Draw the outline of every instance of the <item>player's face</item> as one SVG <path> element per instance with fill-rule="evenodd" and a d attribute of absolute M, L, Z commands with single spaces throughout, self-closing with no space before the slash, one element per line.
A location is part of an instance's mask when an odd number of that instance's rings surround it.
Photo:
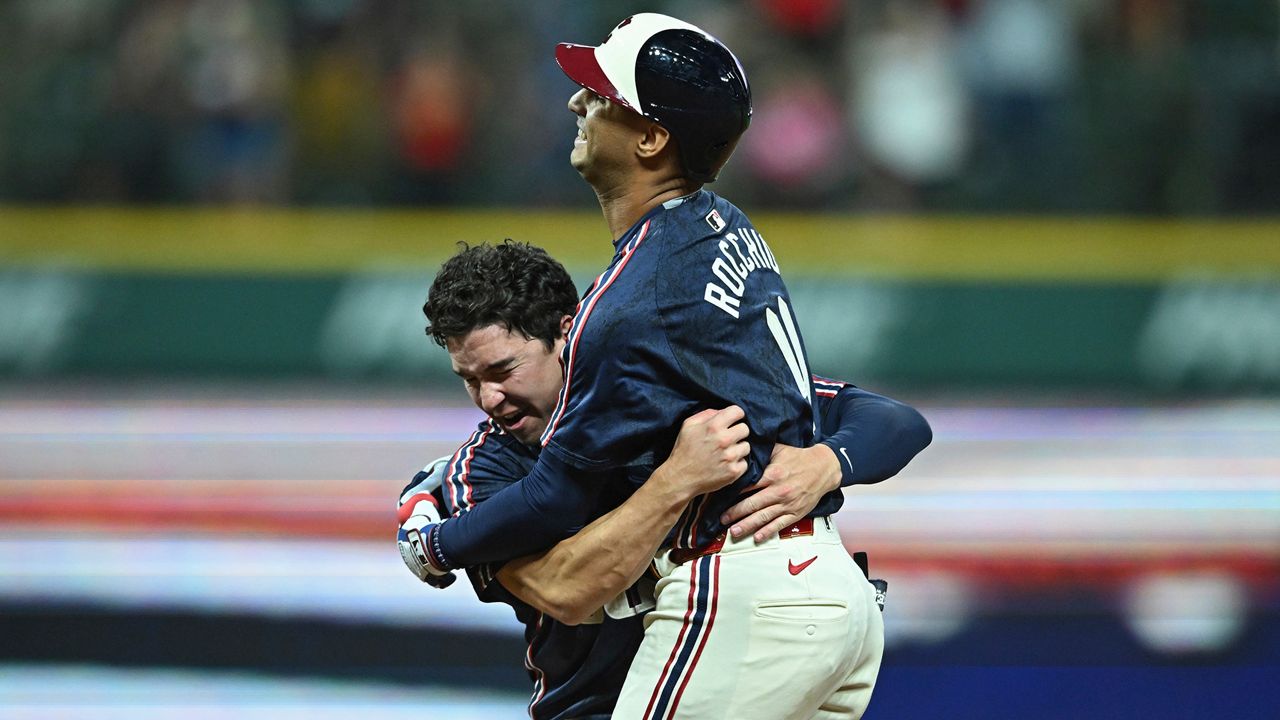
<path fill-rule="evenodd" d="M 541 340 L 528 338 L 499 325 L 490 325 L 474 330 L 460 338 L 448 340 L 447 345 L 454 372 L 462 378 L 472 401 L 517 439 L 526 444 L 537 443 L 556 404 L 563 380 L 559 354 L 564 342 L 562 338 L 549 350 Z"/>
<path fill-rule="evenodd" d="M 581 89 L 570 98 L 567 108 L 577 116 L 577 134 L 570 157 L 571 165 L 594 187 L 605 185 L 620 172 L 625 172 L 634 159 L 629 152 L 637 137 L 637 128 L 645 123 L 640 116 L 586 89 Z"/>

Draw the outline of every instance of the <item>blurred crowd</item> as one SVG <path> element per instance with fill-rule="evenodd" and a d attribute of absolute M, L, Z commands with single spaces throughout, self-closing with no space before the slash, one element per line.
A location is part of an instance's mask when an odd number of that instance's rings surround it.
<path fill-rule="evenodd" d="M 595 199 L 566 163 L 576 128 L 564 104 L 574 88 L 553 63 L 556 41 L 598 43 L 619 19 L 639 10 L 666 11 L 712 31 L 739 53 L 754 89 L 753 124 L 717 188 L 744 206 L 832 210 L 1183 214 L 1259 214 L 1280 211 L 1280 1 L 1267 0 L 690 0 L 686 2 L 363 0 L 0 0 L 0 203 L 228 203 L 379 206 L 591 206 Z"/>

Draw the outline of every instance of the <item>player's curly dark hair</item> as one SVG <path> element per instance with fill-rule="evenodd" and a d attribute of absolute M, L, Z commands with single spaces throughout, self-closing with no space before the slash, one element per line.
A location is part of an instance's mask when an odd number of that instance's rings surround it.
<path fill-rule="evenodd" d="M 439 346 L 445 347 L 448 338 L 461 338 L 473 330 L 495 324 L 521 333 L 527 338 L 541 340 L 550 351 L 561 334 L 561 318 L 574 313 L 578 300 L 577 290 L 566 269 L 543 249 L 527 243 L 507 239 L 498 245 L 484 243 L 474 246 L 459 242 L 460 251 L 443 264 L 433 282 L 423 310 L 428 322 L 426 331 Z"/>

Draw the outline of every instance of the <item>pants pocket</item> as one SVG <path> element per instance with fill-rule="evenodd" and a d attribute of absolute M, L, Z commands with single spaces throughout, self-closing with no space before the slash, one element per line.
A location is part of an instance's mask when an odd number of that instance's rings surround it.
<path fill-rule="evenodd" d="M 846 602 L 838 600 L 805 599 L 801 600 L 788 600 L 770 601 L 757 603 L 754 612 L 756 616 L 765 619 L 802 623 L 829 622 L 842 620 L 847 617 L 849 611 Z"/>

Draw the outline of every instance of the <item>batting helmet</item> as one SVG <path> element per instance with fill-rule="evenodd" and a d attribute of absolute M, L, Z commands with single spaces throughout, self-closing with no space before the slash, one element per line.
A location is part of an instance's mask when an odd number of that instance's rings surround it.
<path fill-rule="evenodd" d="M 624 106 L 665 127 L 676 140 L 687 176 L 703 183 L 713 182 L 751 120 L 751 95 L 742 66 L 725 45 L 697 27 L 666 15 L 644 12 L 623 20 L 598 47 L 561 43 L 556 47 L 556 60 L 567 76 L 579 85 Z"/>

